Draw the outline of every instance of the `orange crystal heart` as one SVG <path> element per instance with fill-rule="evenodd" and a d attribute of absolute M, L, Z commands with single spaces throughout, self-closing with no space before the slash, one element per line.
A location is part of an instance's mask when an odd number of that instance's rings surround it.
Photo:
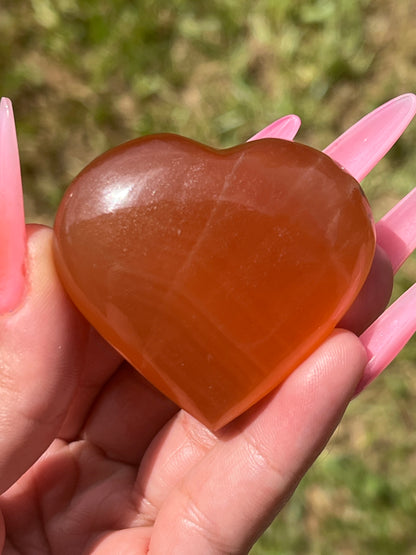
<path fill-rule="evenodd" d="M 61 203 L 55 223 L 55 257 L 58 271 L 69 296 L 93 326 L 150 382 L 171 399 L 212 429 L 218 429 L 246 410 L 285 379 L 332 331 L 358 294 L 369 271 L 375 248 L 374 226 L 369 206 L 358 183 L 326 155 L 302 144 L 276 139 L 263 139 L 220 151 L 179 136 L 163 134 L 136 139 L 106 152 L 86 167 L 74 180 Z"/>

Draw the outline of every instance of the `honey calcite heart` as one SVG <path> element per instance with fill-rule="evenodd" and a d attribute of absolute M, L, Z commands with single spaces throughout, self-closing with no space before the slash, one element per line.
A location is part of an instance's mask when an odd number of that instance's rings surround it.
<path fill-rule="evenodd" d="M 324 154 L 305 145 L 277 139 L 263 139 L 220 151 L 176 135 L 161 134 L 130 141 L 99 156 L 76 177 L 63 199 L 56 218 L 54 251 L 58 271 L 69 296 L 93 326 L 149 381 L 172 400 L 214 430 L 225 425 L 273 389 L 328 336 L 355 299 L 369 271 L 375 248 L 374 227 L 370 209 L 358 183 Z"/>

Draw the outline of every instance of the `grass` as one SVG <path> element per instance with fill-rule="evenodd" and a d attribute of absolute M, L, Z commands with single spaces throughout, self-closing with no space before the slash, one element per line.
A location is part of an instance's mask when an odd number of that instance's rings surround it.
<path fill-rule="evenodd" d="M 219 147 L 239 143 L 281 115 L 294 112 L 303 118 L 300 140 L 321 149 L 365 113 L 398 94 L 416 90 L 414 59 L 416 37 L 413 24 L 415 12 L 413 0 L 379 0 L 279 0 L 213 0 L 210 4 L 188 0 L 144 0 L 137 5 L 126 0 L 33 0 L 26 2 L 3 0 L 0 9 L 0 72 L 1 94 L 12 98 L 17 122 L 28 220 L 50 222 L 67 184 L 91 159 L 109 147 L 136 136 L 159 131 L 173 131 Z M 416 349 L 413 341 L 386 373 L 351 405 L 340 427 L 281 515 L 253 548 L 252 554 L 365 554 L 416 553 L 416 476 L 413 465 L 416 461 L 415 365 Z M 414 186 L 416 127 L 414 123 L 390 153 L 363 182 L 377 218 Z M 396 279 L 395 296 L 416 280 L 416 261 L 411 258 Z"/>

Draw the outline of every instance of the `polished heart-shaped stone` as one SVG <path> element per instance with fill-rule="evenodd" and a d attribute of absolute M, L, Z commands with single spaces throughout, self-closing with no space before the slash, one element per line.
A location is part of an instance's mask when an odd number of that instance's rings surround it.
<path fill-rule="evenodd" d="M 219 151 L 179 136 L 164 134 L 136 139 L 106 152 L 86 167 L 74 180 L 63 199 L 56 218 L 54 250 L 58 272 L 71 299 L 90 322 L 151 384 L 212 429 L 218 429 L 246 410 L 285 379 L 332 331 L 358 294 L 369 271 L 375 248 L 374 227 L 370 209 L 358 183 L 326 155 L 302 144 L 276 139 L 263 139 Z"/>

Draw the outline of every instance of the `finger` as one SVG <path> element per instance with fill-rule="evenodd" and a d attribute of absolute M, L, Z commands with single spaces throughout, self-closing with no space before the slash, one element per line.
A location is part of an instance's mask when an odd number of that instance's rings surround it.
<path fill-rule="evenodd" d="M 325 445 L 342 415 L 361 376 L 365 362 L 365 353 L 358 339 L 349 332 L 337 331 L 304 363 L 288 378 L 278 391 L 226 429 L 222 438 L 180 482 L 165 500 L 156 521 L 150 549 L 157 553 L 169 552 L 173 545 L 179 553 L 245 553 L 288 499 L 301 477 Z"/>
<path fill-rule="evenodd" d="M 154 437 L 172 416 L 178 411 L 178 407 L 155 389 L 128 363 L 123 363 L 105 385 L 90 411 L 89 417 L 84 428 L 83 437 L 104 451 L 107 456 L 116 460 L 132 464 L 138 464 L 148 446 Z"/>
<path fill-rule="evenodd" d="M 148 525 L 153 524 L 164 502 L 171 492 L 183 479 L 192 468 L 201 461 L 204 457 L 217 443 L 220 432 L 211 432 L 208 428 L 182 409 L 171 419 L 155 438 L 150 447 L 143 458 L 135 485 L 134 494 L 137 512 L 141 517 L 141 525 Z"/>
<path fill-rule="evenodd" d="M 0 317 L 0 488 L 3 492 L 35 461 L 51 442 L 59 429 L 75 390 L 82 360 L 87 328 L 85 321 L 75 309 L 63 291 L 54 269 L 51 246 L 52 231 L 45 227 L 31 225 L 28 229 L 26 296 L 16 311 Z"/>
<path fill-rule="evenodd" d="M 77 384 L 77 388 L 65 419 L 59 433 L 59 438 L 68 442 L 73 441 L 80 436 L 95 400 L 99 397 L 102 389 L 111 377 L 122 363 L 123 359 L 98 333 L 94 328 L 90 327 L 88 334 L 88 339 L 85 351 L 84 363 L 84 367 Z"/>
<path fill-rule="evenodd" d="M 377 247 L 375 253 L 373 263 L 366 281 L 354 303 L 346 314 L 339 323 L 338 327 L 347 329 L 359 335 L 384 311 L 390 299 L 393 286 L 393 269 L 389 258 L 381 247 Z"/>

